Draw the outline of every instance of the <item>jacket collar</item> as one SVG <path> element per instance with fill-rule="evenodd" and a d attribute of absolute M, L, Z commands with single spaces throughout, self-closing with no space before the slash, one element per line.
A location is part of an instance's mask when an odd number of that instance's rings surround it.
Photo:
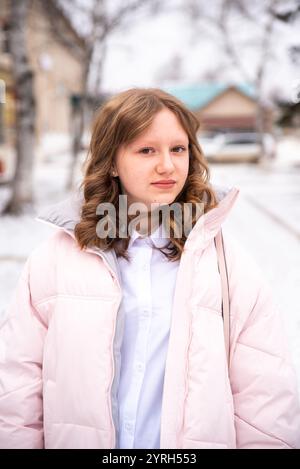
<path fill-rule="evenodd" d="M 190 233 L 185 244 L 185 249 L 204 249 L 217 234 L 232 208 L 235 203 L 240 190 L 235 187 L 229 188 L 224 188 L 213 186 L 219 203 L 216 207 L 200 217 Z"/>
<path fill-rule="evenodd" d="M 217 197 L 218 202 L 218 206 L 208 212 L 199 218 L 197 222 L 189 234 L 185 245 L 187 249 L 193 249 L 196 244 L 198 249 L 199 247 L 204 248 L 220 229 L 234 204 L 239 193 L 239 189 L 233 187 L 231 188 L 213 185 L 213 189 Z M 35 219 L 58 227 L 69 233 L 73 237 L 76 224 L 80 221 L 80 217 L 81 207 L 83 203 L 83 193 L 77 190 L 68 198 L 41 211 Z"/>

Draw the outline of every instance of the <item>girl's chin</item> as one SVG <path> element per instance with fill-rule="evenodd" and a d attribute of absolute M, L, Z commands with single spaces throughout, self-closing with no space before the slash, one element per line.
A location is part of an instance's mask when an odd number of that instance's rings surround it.
<path fill-rule="evenodd" d="M 171 204 L 176 199 L 173 197 L 157 197 L 151 201 L 151 204 L 157 204 L 162 205 Z"/>
<path fill-rule="evenodd" d="M 141 200 L 132 202 L 133 205 L 133 203 L 137 203 L 142 204 L 146 207 L 147 207 L 148 212 L 151 209 L 155 208 L 155 204 L 156 206 L 163 205 L 167 205 L 171 204 L 175 201 L 176 197 L 177 196 L 170 196 L 172 195 L 167 196 L 162 194 L 161 196 L 157 196 L 149 200 Z M 132 205 L 129 203 L 128 202 L 128 206 Z"/>

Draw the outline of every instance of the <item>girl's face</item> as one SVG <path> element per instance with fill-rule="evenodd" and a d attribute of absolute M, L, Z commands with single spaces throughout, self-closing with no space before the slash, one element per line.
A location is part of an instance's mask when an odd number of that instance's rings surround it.
<path fill-rule="evenodd" d="M 150 209 L 151 203 L 168 204 L 172 203 L 183 188 L 188 174 L 189 166 L 188 136 L 175 115 L 169 109 L 164 109 L 157 113 L 150 127 L 133 141 L 119 147 L 116 154 L 115 165 L 116 173 L 119 177 L 123 191 L 128 197 L 127 203 L 142 202 Z"/>

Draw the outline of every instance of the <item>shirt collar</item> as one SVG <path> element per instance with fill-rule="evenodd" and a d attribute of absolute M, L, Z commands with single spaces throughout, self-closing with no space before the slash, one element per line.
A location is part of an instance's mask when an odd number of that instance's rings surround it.
<path fill-rule="evenodd" d="M 134 228 L 132 234 L 132 235 L 129 242 L 128 249 L 132 246 L 137 239 L 143 240 L 146 243 L 151 244 L 153 243 L 156 247 L 161 248 L 167 245 L 169 240 L 169 238 L 167 235 L 166 230 L 163 224 L 160 224 L 156 230 L 148 236 L 141 236 Z"/>

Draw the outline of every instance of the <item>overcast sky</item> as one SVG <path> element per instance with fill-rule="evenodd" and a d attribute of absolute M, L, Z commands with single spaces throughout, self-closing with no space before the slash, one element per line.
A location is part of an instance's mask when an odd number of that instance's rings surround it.
<path fill-rule="evenodd" d="M 208 35 L 209 29 L 207 25 L 198 30 L 190 22 L 187 16 L 180 12 L 171 10 L 156 16 L 140 15 L 125 28 L 113 34 L 109 39 L 102 83 L 102 90 L 112 92 L 135 86 L 163 86 L 172 83 L 167 78 L 173 76 L 180 78 L 179 84 L 198 83 L 206 77 L 208 72 L 220 70 L 216 75 L 221 80 L 244 81 L 237 72 L 231 68 L 225 71 L 225 56 L 221 51 L 220 38 Z M 288 98 L 293 99 L 296 89 L 300 88 L 300 70 L 291 64 L 287 54 L 287 44 L 300 44 L 300 20 L 297 27 L 291 28 L 283 24 L 277 24 L 273 38 L 274 44 L 274 59 L 269 63 L 265 83 L 266 94 L 274 90 Z M 238 17 L 235 24 L 233 18 L 232 29 L 236 39 L 247 39 L 250 44 L 246 55 L 244 48 L 241 52 L 245 68 L 250 76 L 253 72 L 258 57 L 252 42 L 259 37 L 259 27 L 254 24 L 242 27 L 241 21 Z M 209 8 L 216 9 L 220 0 L 210 0 Z M 173 5 L 183 0 L 163 0 Z M 260 3 L 257 3 L 259 9 Z"/>
<path fill-rule="evenodd" d="M 182 77 L 181 83 L 197 83 L 204 76 L 206 71 L 212 70 L 218 67 L 222 68 L 222 56 L 218 43 L 207 39 L 204 32 L 192 36 L 190 23 L 179 13 L 161 15 L 156 18 L 148 18 L 124 32 L 114 35 L 110 40 L 104 70 L 103 86 L 105 90 L 113 91 L 133 86 L 159 86 L 164 84 L 163 79 L 170 71 L 172 61 L 178 64 L 178 75 Z M 288 97 L 294 93 L 294 89 L 300 85 L 300 70 L 290 64 L 286 50 L 286 44 L 300 44 L 300 34 L 295 28 L 293 32 L 288 31 L 284 25 L 278 25 L 274 36 L 276 55 L 270 64 L 267 72 L 266 87 L 267 91 L 276 89 Z M 255 65 L 256 55 L 252 53 L 246 67 L 250 73 Z M 225 77 L 238 79 L 239 75 L 231 71 Z M 252 32 L 255 38 L 255 31 Z"/>

